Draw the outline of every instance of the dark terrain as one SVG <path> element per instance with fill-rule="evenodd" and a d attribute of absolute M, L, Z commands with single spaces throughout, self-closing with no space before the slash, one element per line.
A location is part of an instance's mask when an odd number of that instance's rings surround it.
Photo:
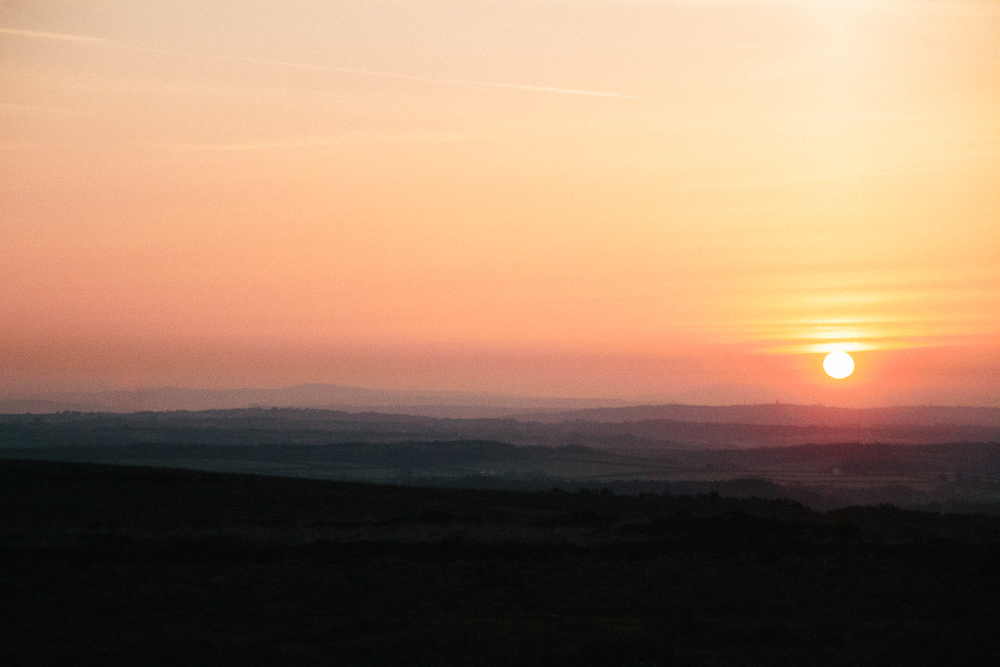
<path fill-rule="evenodd" d="M 0 436 L 5 444 L 16 437 L 24 445 L 55 444 L 69 439 L 106 444 L 144 442 L 206 443 L 206 435 L 218 444 L 381 442 L 412 440 L 492 440 L 518 445 L 566 446 L 579 445 L 616 452 L 645 454 L 665 449 L 742 449 L 813 444 L 870 443 L 913 445 L 1000 441 L 1000 408 L 900 408 L 889 410 L 848 410 L 810 406 L 765 405 L 761 406 L 651 406 L 500 418 L 445 418 L 371 412 L 314 409 L 268 408 L 155 412 L 66 412 L 43 414 L 0 414 Z"/>
<path fill-rule="evenodd" d="M 0 661 L 4 664 L 699 665 L 987 665 L 1000 661 L 1000 519 L 979 515 L 936 515 L 882 506 L 817 513 L 790 501 L 552 491 L 531 493 L 407 487 L 85 464 L 5 461 L 0 463 Z"/>
<path fill-rule="evenodd" d="M 925 420 L 955 414 L 969 422 L 963 425 L 861 425 L 860 419 L 887 419 L 908 409 L 883 412 L 783 406 L 749 406 L 757 417 L 793 421 L 809 416 L 842 420 L 837 426 L 670 422 L 673 433 L 712 433 L 717 446 L 700 446 L 697 440 L 660 440 L 639 438 L 633 432 L 650 426 L 641 422 L 524 422 L 513 419 L 450 419 L 301 409 L 260 409 L 154 413 L 65 413 L 38 415 L 0 415 L 0 458 L 107 463 L 428 486 L 521 490 L 607 488 L 619 493 L 719 494 L 735 497 L 791 498 L 819 511 L 854 505 L 890 503 L 906 508 L 939 511 L 1000 513 L 1000 429 L 987 424 L 994 413 L 975 409 L 918 409 Z M 850 440 L 860 427 L 904 442 Z M 684 414 L 692 418 L 717 416 L 717 409 L 692 407 Z M 971 428 L 970 439 L 935 441 L 932 436 L 958 433 Z M 794 432 L 809 444 L 784 445 L 783 434 Z M 747 446 L 745 436 L 755 428 L 760 445 Z M 834 442 L 808 442 L 817 433 Z M 921 438 L 909 443 L 902 437 L 911 431 Z M 723 410 L 742 414 L 740 405 Z M 679 406 L 659 406 L 669 414 Z"/>

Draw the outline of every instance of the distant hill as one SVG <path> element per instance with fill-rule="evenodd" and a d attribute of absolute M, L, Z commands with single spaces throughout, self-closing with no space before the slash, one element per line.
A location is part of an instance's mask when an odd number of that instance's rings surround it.
<path fill-rule="evenodd" d="M 79 412 L 130 413 L 152 411 L 195 411 L 255 408 L 312 408 L 354 413 L 370 412 L 450 419 L 507 419 L 554 424 L 582 421 L 615 424 L 659 421 L 770 426 L 803 426 L 841 428 L 965 426 L 1000 428 L 1000 407 L 907 406 L 860 409 L 778 403 L 727 405 L 658 404 L 638 405 L 623 400 L 536 397 L 483 392 L 383 390 L 325 384 L 308 384 L 276 389 L 190 389 L 173 387 L 35 396 L 0 396 L 0 414 Z M 832 441 L 821 437 L 817 441 Z"/>
<path fill-rule="evenodd" d="M 479 418 L 502 417 L 526 411 L 574 410 L 587 408 L 630 405 L 627 401 L 602 399 L 545 398 L 482 392 L 383 390 L 325 384 L 308 384 L 276 389 L 245 388 L 241 389 L 190 389 L 173 387 L 36 396 L 14 396 L 0 397 L 0 414 L 47 413 L 70 411 L 126 413 L 130 412 L 186 410 L 197 411 L 265 407 L 321 408 L 352 412 L 371 411 L 451 418 Z"/>
<path fill-rule="evenodd" d="M 725 422 L 718 423 L 661 419 L 598 422 L 582 420 L 527 421 L 510 418 L 464 419 L 309 409 L 274 408 L 202 411 L 140 412 L 126 414 L 65 412 L 56 414 L 0 416 L 0 446 L 36 446 L 68 443 L 115 444 L 140 443 L 262 444 L 275 443 L 323 444 L 341 442 L 387 442 L 453 440 L 489 440 L 513 444 L 554 446 L 581 445 L 610 451 L 635 453 L 678 448 L 743 448 L 842 443 L 938 444 L 968 442 L 1000 442 L 1000 427 L 964 424 L 916 425 L 894 423 L 869 425 L 762 424 Z"/>
<path fill-rule="evenodd" d="M 515 419 L 548 423 L 561 423 L 577 421 L 616 423 L 663 420 L 704 423 L 789 426 L 867 427 L 878 426 L 922 426 L 955 425 L 1000 427 L 1000 408 L 982 407 L 916 406 L 858 409 L 773 403 L 751 405 L 707 406 L 675 404 L 592 408 L 567 411 L 514 415 Z"/>
<path fill-rule="evenodd" d="M 466 420 L 303 409 L 272 408 L 198 412 L 70 413 L 35 415 L 0 415 L 0 459 L 44 460 L 147 465 L 285 476 L 513 489 L 577 489 L 582 484 L 596 484 L 634 493 L 701 493 L 710 490 L 702 484 L 752 478 L 796 489 L 790 497 L 820 509 L 858 503 L 950 507 L 972 504 L 1000 508 L 1000 428 L 979 426 L 894 426 L 854 427 L 724 424 L 655 420 L 615 423 L 577 421 L 555 424 L 499 419 Z M 747 492 L 771 493 L 755 486 Z"/>
<path fill-rule="evenodd" d="M 31 399 L 15 398 L 17 399 L 0 399 L 0 414 L 42 414 L 62 412 L 93 412 L 102 410 L 101 405 L 90 403 L 79 403 L 57 400 Z"/>

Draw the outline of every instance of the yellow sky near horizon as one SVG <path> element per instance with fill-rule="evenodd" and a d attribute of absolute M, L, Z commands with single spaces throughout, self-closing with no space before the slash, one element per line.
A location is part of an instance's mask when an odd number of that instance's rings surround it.
<path fill-rule="evenodd" d="M 836 348 L 861 352 L 850 402 L 876 404 L 900 387 L 929 387 L 941 398 L 1000 405 L 1000 3 L 991 0 L 628 1 L 601 1 L 163 2 L 23 0 L 0 6 L 0 391 L 93 384 L 221 386 L 326 381 L 386 386 L 619 396 L 676 392 L 705 384 L 767 385 L 818 397 L 828 382 L 818 375 L 818 352 Z M 205 360 L 221 350 L 245 350 L 220 367 Z M 279 370 L 259 356 L 274 353 L 297 358 Z"/>

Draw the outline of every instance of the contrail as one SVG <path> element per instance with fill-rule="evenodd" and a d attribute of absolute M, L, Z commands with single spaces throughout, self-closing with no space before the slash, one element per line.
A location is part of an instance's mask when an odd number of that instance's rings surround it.
<path fill-rule="evenodd" d="M 16 29 L 6 28 L 0 28 L 0 34 L 8 34 L 33 39 L 42 39 L 75 43 L 83 45 L 88 45 L 99 46 L 108 48 L 117 46 L 115 44 L 103 39 L 86 36 Z"/>
<path fill-rule="evenodd" d="M 466 140 L 474 137 L 470 135 L 438 135 L 401 134 L 399 135 L 385 135 L 342 137 L 328 137 L 322 136 L 293 138 L 273 141 L 220 144 L 190 144 L 160 145 L 153 148 L 170 152 L 216 152 L 225 153 L 278 151 L 276 150 L 342 146 L 353 146 L 375 144 L 410 142 L 450 142 Z"/>
<path fill-rule="evenodd" d="M 250 58 L 243 57 L 210 55 L 129 46 L 103 39 L 86 36 L 15 29 L 0 28 L 0 34 L 7 34 L 28 38 L 52 40 L 140 53 L 148 53 L 190 58 L 207 58 L 223 61 L 334 72 L 355 75 L 443 85 L 454 85 L 516 90 L 554 94 L 627 99 L 636 99 L 616 92 L 586 90 L 524 84 L 466 79 L 423 77 L 382 71 Z"/>
<path fill-rule="evenodd" d="M 312 64 L 231 56 L 204 56 L 219 60 L 261 65 L 290 67 L 390 79 L 446 85 L 459 85 L 519 90 L 569 95 L 577 95 L 610 98 L 635 99 L 615 92 L 582 90 L 556 87 L 465 79 L 428 77 L 402 74 L 383 71 Z M 122 47 L 130 50 L 186 57 L 196 57 L 192 54 L 170 51 Z"/>

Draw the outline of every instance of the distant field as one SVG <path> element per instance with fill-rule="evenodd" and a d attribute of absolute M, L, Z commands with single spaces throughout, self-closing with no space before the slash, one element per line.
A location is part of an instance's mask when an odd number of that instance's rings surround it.
<path fill-rule="evenodd" d="M 655 443 L 607 430 L 616 425 L 531 425 L 509 420 L 446 420 L 377 414 L 357 415 L 311 410 L 235 410 L 200 413 L 78 414 L 0 416 L 0 458 L 108 463 L 339 480 L 480 488 L 541 489 L 613 488 L 623 492 L 721 493 L 792 498 L 818 509 L 880 503 L 939 510 L 1000 512 L 1000 442 L 973 442 L 926 445 L 872 444 L 839 444 L 718 449 Z M 440 433 L 461 433 L 470 437 L 435 439 Z M 509 440 L 480 437 L 484 434 L 511 436 Z M 739 435 L 739 425 L 721 425 Z M 769 486 L 743 483 L 754 479 Z"/>

